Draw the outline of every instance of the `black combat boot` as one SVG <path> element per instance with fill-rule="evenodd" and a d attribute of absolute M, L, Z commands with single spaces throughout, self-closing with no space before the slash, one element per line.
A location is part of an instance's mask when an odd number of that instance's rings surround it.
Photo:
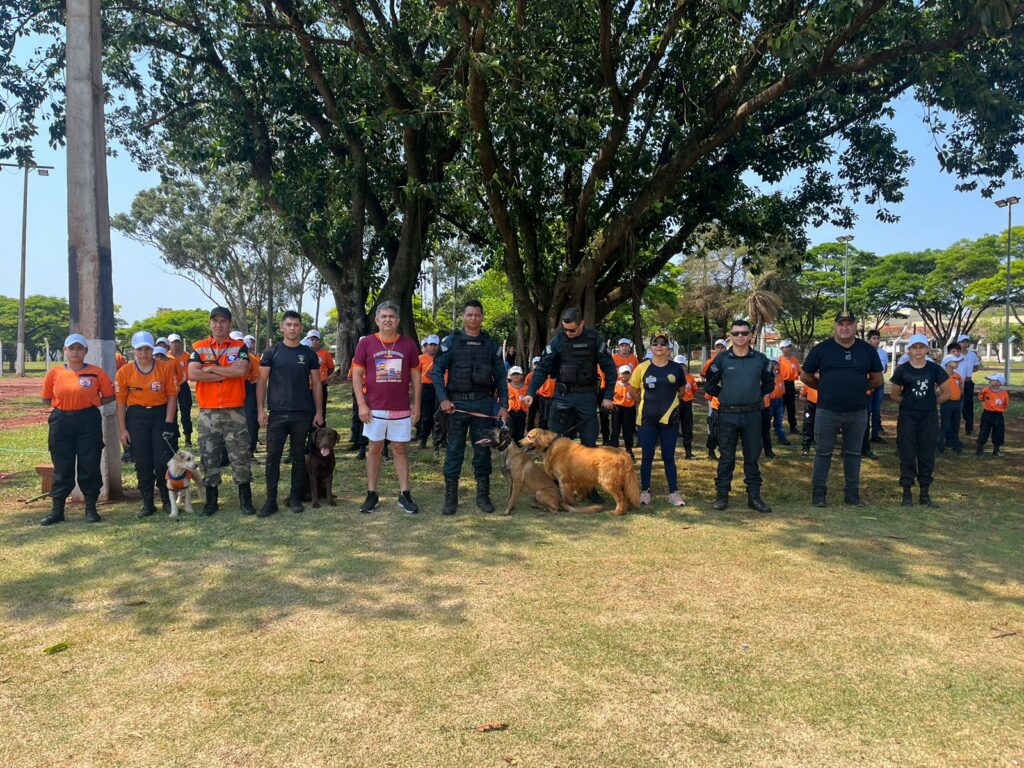
<path fill-rule="evenodd" d="M 205 495 L 206 497 L 205 504 L 202 510 L 202 514 L 207 517 L 212 515 L 219 511 L 218 499 L 219 493 L 219 486 L 205 486 Z"/>
<path fill-rule="evenodd" d="M 163 510 L 164 512 L 169 514 L 171 512 L 170 493 L 166 486 L 159 486 L 158 488 Z"/>
<path fill-rule="evenodd" d="M 712 506 L 714 510 L 719 511 L 724 511 L 728 506 L 728 496 L 718 494 L 715 499 Z"/>
<path fill-rule="evenodd" d="M 495 507 L 490 498 L 490 476 L 485 476 L 476 478 L 476 503 L 478 508 L 483 512 L 489 514 L 495 512 Z"/>
<path fill-rule="evenodd" d="M 919 502 L 921 506 L 936 508 L 938 505 L 931 499 L 928 485 L 922 485 L 920 488 Z"/>
<path fill-rule="evenodd" d="M 244 515 L 256 515 L 253 503 L 250 483 L 239 483 L 237 487 L 241 512 Z"/>
<path fill-rule="evenodd" d="M 771 507 L 763 500 L 760 495 L 748 497 L 748 508 L 762 514 L 770 514 L 772 511 Z"/>
<path fill-rule="evenodd" d="M 85 515 L 87 523 L 97 523 L 103 521 L 97 510 L 98 493 L 93 493 L 85 496 Z"/>
<path fill-rule="evenodd" d="M 269 494 L 264 504 L 256 514 L 257 518 L 266 518 L 278 512 L 279 510 L 276 494 L 272 495 Z"/>
<path fill-rule="evenodd" d="M 66 498 L 60 498 L 52 497 L 52 505 L 51 512 L 41 520 L 40 525 L 45 526 L 60 523 L 65 521 L 65 510 Z"/>
<path fill-rule="evenodd" d="M 154 502 L 154 496 L 153 487 L 140 489 L 142 500 L 142 507 L 137 513 L 137 517 L 141 519 L 155 514 L 156 510 Z"/>
<path fill-rule="evenodd" d="M 912 492 L 911 487 L 907 486 L 902 488 L 902 499 L 901 506 L 906 507 L 913 507 L 913 503 Z"/>
<path fill-rule="evenodd" d="M 456 514 L 458 503 L 458 480 L 445 478 L 445 497 L 442 512 L 445 515 L 452 515 Z"/>

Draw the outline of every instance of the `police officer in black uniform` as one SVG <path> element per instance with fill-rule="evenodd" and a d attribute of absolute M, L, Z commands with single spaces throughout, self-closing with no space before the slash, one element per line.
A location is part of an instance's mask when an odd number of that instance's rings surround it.
<path fill-rule="evenodd" d="M 433 380 L 439 409 L 448 415 L 446 456 L 443 468 L 445 487 L 444 515 L 455 515 L 458 502 L 458 482 L 464 458 L 467 428 L 473 443 L 473 465 L 477 491 L 476 502 L 479 510 L 491 514 L 495 508 L 489 496 L 491 462 L 490 449 L 476 444 L 488 436 L 496 406 L 498 419 L 507 419 L 508 397 L 505 369 L 499 346 L 481 327 L 484 315 L 482 304 L 475 299 L 465 302 L 462 318 L 464 329 L 445 338 L 434 363 Z"/>
<path fill-rule="evenodd" d="M 712 508 L 720 511 L 726 509 L 735 465 L 737 444 L 742 439 L 744 463 L 744 479 L 748 495 L 748 507 L 760 513 L 768 514 L 772 510 L 761 497 L 762 478 L 758 463 L 763 444 L 761 432 L 761 413 L 764 397 L 774 389 L 774 379 L 768 358 L 758 351 L 751 349 L 752 329 L 750 323 L 744 320 L 737 320 L 731 326 L 732 347 L 717 356 L 708 368 L 705 391 L 719 399 L 718 422 L 718 438 L 720 453 L 716 478 L 716 497 Z"/>
<path fill-rule="evenodd" d="M 530 407 L 538 390 L 551 375 L 558 380 L 549 415 L 549 429 L 563 435 L 575 426 L 578 430 L 582 445 L 596 448 L 598 431 L 596 393 L 599 387 L 598 366 L 604 374 L 605 386 L 599 406 L 610 411 L 617 376 L 614 361 L 599 333 L 585 327 L 579 308 L 569 308 L 563 311 L 561 318 L 561 331 L 552 338 L 533 375 L 527 396 L 522 399 L 523 404 Z"/>

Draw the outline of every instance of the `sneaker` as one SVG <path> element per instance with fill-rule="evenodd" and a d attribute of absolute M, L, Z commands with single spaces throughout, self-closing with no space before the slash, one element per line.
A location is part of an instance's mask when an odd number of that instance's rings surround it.
<path fill-rule="evenodd" d="M 801 451 L 802 455 L 805 456 L 809 456 L 810 454 L 810 448 L 808 447 L 803 447 Z"/>
<path fill-rule="evenodd" d="M 791 444 L 789 440 L 784 436 L 779 436 L 778 443 L 781 445 L 785 445 L 787 446 Z"/>
<path fill-rule="evenodd" d="M 379 497 L 377 492 L 373 491 L 368 491 L 366 498 L 359 509 L 360 513 L 368 514 L 374 511 L 379 504 Z"/>
<path fill-rule="evenodd" d="M 878 460 L 878 456 L 872 449 L 867 451 L 862 454 L 866 458 L 873 460 Z"/>
<path fill-rule="evenodd" d="M 1004 451 L 1000 448 L 998 448 L 993 451 L 993 456 L 998 457 L 1003 457 L 1004 455 Z"/>
<path fill-rule="evenodd" d="M 674 492 L 669 494 L 668 499 L 669 503 L 674 506 L 685 506 L 686 503 L 682 496 L 679 492 Z"/>
<path fill-rule="evenodd" d="M 640 504 L 645 506 L 651 504 L 652 500 L 652 496 L 650 490 L 641 491 L 640 498 Z"/>
<path fill-rule="evenodd" d="M 419 509 L 418 505 L 412 499 L 409 491 L 403 491 L 398 498 L 398 505 L 408 514 L 414 514 L 418 513 Z"/>

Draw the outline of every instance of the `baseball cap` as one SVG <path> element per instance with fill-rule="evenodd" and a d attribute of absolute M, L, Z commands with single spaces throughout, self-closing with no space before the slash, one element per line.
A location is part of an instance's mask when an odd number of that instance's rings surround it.
<path fill-rule="evenodd" d="M 140 331 L 133 334 L 131 341 L 131 345 L 134 350 L 143 347 L 155 348 L 154 339 L 152 334 L 146 331 Z"/>
<path fill-rule="evenodd" d="M 625 373 L 632 373 L 632 366 L 628 364 L 624 364 L 618 368 L 618 374 Z"/>
<path fill-rule="evenodd" d="M 523 374 L 523 369 L 519 366 L 513 366 L 508 370 L 509 375 L 516 374 Z"/>
<path fill-rule="evenodd" d="M 966 334 L 962 334 L 957 337 L 957 343 L 971 340 L 970 336 Z"/>
<path fill-rule="evenodd" d="M 306 338 L 314 338 L 321 339 L 321 334 L 317 329 L 312 329 L 307 332 Z"/>
<path fill-rule="evenodd" d="M 716 341 L 715 340 L 714 346 L 721 346 L 727 348 L 728 346 L 728 342 L 724 339 L 720 339 Z"/>
<path fill-rule="evenodd" d="M 918 344 L 922 344 L 927 347 L 929 346 L 929 341 L 926 335 L 921 333 L 914 333 L 908 340 L 907 345 L 908 351 L 911 346 Z"/>
<path fill-rule="evenodd" d="M 167 347 L 158 344 L 153 350 L 154 354 L 162 354 L 166 356 L 168 355 L 168 351 Z"/>
<path fill-rule="evenodd" d="M 630 339 L 626 338 L 620 338 L 616 344 L 620 345 L 624 344 L 632 346 L 632 343 Z"/>
<path fill-rule="evenodd" d="M 844 310 L 835 315 L 835 323 L 848 322 L 856 322 L 857 319 L 854 313 L 850 310 Z"/>
<path fill-rule="evenodd" d="M 779 344 L 779 348 L 787 348 L 792 346 L 792 341 L 789 339 L 783 339 Z"/>
<path fill-rule="evenodd" d="M 1004 375 L 1000 373 L 991 374 L 984 377 L 988 380 L 997 382 L 1001 384 L 1005 385 L 1006 379 Z"/>
<path fill-rule="evenodd" d="M 308 337 L 301 340 L 300 343 L 301 344 L 308 347 L 311 347 L 311 343 L 309 338 Z"/>
<path fill-rule="evenodd" d="M 531 363 L 531 364 L 535 364 L 540 362 L 541 358 L 538 356 L 532 358 Z"/>
<path fill-rule="evenodd" d="M 85 337 L 80 334 L 75 333 L 67 336 L 63 345 L 65 347 L 69 347 L 74 344 L 79 344 L 88 350 L 88 343 Z"/>
<path fill-rule="evenodd" d="M 230 310 L 222 306 L 216 306 L 211 310 L 209 315 L 211 319 L 219 315 L 224 317 L 230 321 L 232 317 Z"/>
<path fill-rule="evenodd" d="M 424 344 L 440 344 L 440 339 L 438 335 L 434 334 L 431 334 L 426 337 Z"/>
<path fill-rule="evenodd" d="M 165 347 L 169 346 L 169 341 L 167 337 L 162 336 L 155 339 L 158 346 L 165 346 Z"/>
<path fill-rule="evenodd" d="M 256 342 L 256 338 L 251 334 L 249 335 L 245 335 L 243 339 L 248 347 L 252 347 Z"/>
<path fill-rule="evenodd" d="M 167 342 L 176 342 L 174 341 L 182 342 L 183 340 L 181 336 L 177 334 L 171 333 L 167 338 Z"/>
<path fill-rule="evenodd" d="M 945 356 L 942 360 L 942 365 L 945 366 L 950 363 L 961 363 L 964 357 L 950 354 Z"/>
<path fill-rule="evenodd" d="M 236 340 L 243 340 L 244 336 L 241 332 L 236 330 L 229 333 L 229 338 Z"/>
<path fill-rule="evenodd" d="M 687 358 L 681 354 L 674 357 L 674 361 L 678 364 L 685 365 L 687 364 Z"/>
<path fill-rule="evenodd" d="M 775 363 L 778 364 L 780 359 L 776 356 L 774 356 L 769 359 L 771 363 Z"/>

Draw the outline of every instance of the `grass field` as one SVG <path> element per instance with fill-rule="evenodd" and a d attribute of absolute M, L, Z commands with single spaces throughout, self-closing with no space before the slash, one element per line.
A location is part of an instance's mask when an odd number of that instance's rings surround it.
<path fill-rule="evenodd" d="M 940 509 L 899 509 L 893 448 L 883 447 L 881 461 L 864 463 L 865 509 L 808 506 L 809 463 L 794 446 L 764 466 L 772 516 L 711 512 L 713 464 L 679 461 L 687 508 L 669 508 L 657 470 L 652 509 L 618 519 L 604 515 L 539 518 L 523 503 L 512 518 L 484 516 L 473 510 L 469 483 L 457 518 L 441 518 L 439 463 L 430 451 L 414 453 L 414 493 L 424 510 L 406 517 L 394 504 L 393 467 L 383 467 L 384 506 L 369 517 L 355 512 L 364 492 L 363 465 L 348 453 L 340 457 L 339 506 L 261 520 L 240 517 L 231 490 L 224 511 L 211 518 L 135 520 L 135 503 L 108 506 L 103 525 L 86 526 L 77 506 L 64 526 L 38 527 L 46 505 L 18 503 L 39 486 L 30 466 L 48 459 L 43 425 L 0 430 L 0 764 L 7 766 L 1003 766 L 1024 765 L 1024 433 L 1016 404 L 1006 459 L 940 458 L 935 489 Z M 258 470 L 255 496 L 262 502 L 262 470 Z"/>

